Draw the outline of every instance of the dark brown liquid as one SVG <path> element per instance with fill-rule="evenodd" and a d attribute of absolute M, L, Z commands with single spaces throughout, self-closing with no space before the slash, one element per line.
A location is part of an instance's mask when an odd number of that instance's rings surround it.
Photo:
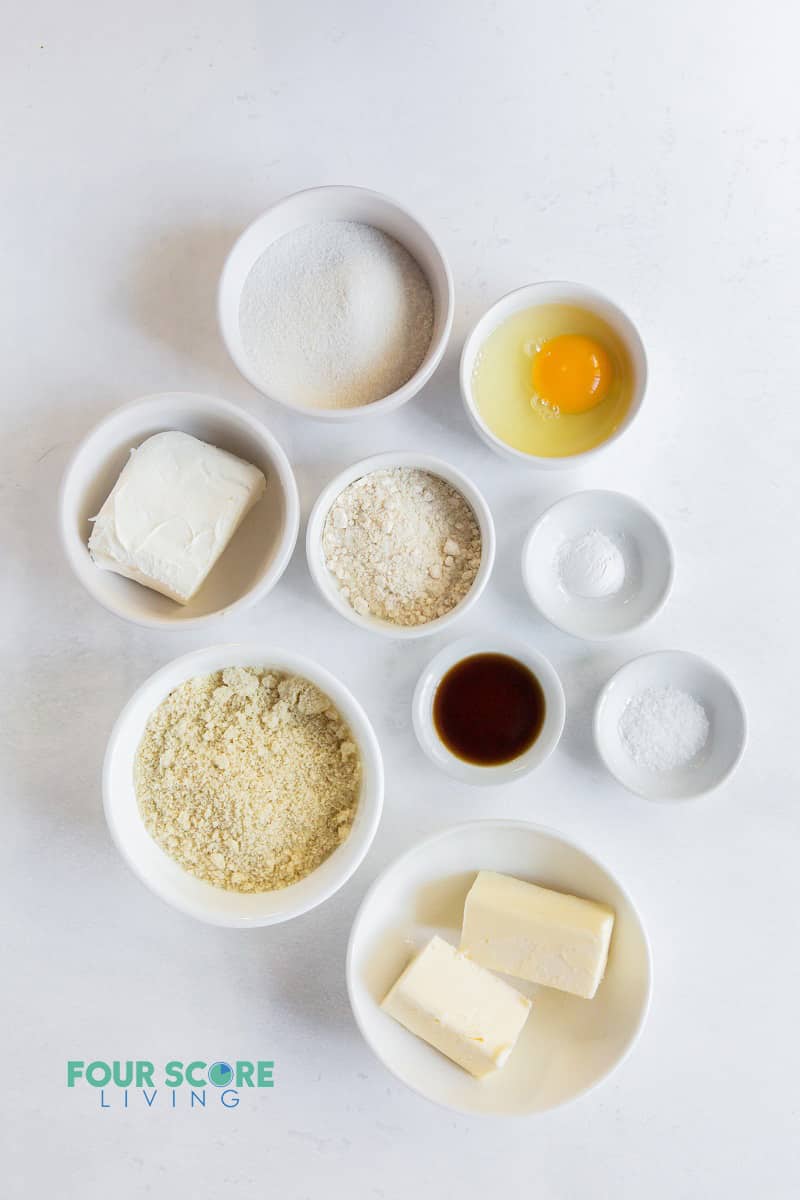
<path fill-rule="evenodd" d="M 498 653 L 484 653 L 468 657 L 455 664 L 443 677 L 434 695 L 433 720 L 439 737 L 450 752 L 468 762 L 483 766 L 499 765 L 513 760 L 529 749 L 541 732 L 545 715 L 545 697 L 539 681 L 525 665 L 512 657 Z"/>

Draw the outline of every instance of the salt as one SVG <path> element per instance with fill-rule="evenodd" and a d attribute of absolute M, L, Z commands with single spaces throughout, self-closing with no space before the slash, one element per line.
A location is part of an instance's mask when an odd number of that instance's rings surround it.
<path fill-rule="evenodd" d="M 556 567 L 562 587 L 570 594 L 583 599 L 600 599 L 617 594 L 624 585 L 626 574 L 625 558 L 613 539 L 598 529 L 592 529 L 575 539 L 562 543 L 556 554 Z"/>
<path fill-rule="evenodd" d="M 394 392 L 413 376 L 430 348 L 435 308 L 431 289 L 419 264 L 397 240 L 367 224 L 344 221 L 323 221 L 298 228 L 272 243 L 255 263 L 245 281 L 240 302 L 239 321 L 244 351 L 264 392 L 292 404 L 317 409 L 349 408 L 370 404 Z"/>
<path fill-rule="evenodd" d="M 708 717 L 703 706 L 692 696 L 673 685 L 647 688 L 627 702 L 619 721 L 619 734 L 623 747 L 636 764 L 655 772 L 664 772 L 674 770 L 691 762 L 706 745 L 710 729 Z"/>

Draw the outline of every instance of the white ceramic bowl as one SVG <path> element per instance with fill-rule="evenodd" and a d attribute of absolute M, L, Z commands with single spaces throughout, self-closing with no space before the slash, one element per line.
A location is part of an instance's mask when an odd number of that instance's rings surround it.
<path fill-rule="evenodd" d="M 296 544 L 299 525 L 299 499 L 293 472 L 284 451 L 269 430 L 258 420 L 226 401 L 191 393 L 170 392 L 143 397 L 112 412 L 83 439 L 69 463 L 61 485 L 59 516 L 62 541 L 69 563 L 86 590 L 109 611 L 141 625 L 163 629 L 186 629 L 244 608 L 266 595 L 282 576 Z M 195 598 L 185 606 L 122 576 L 95 566 L 86 547 L 91 531 L 90 518 L 96 515 L 112 489 L 132 450 L 156 432 L 178 430 L 231 452 L 263 470 L 267 480 L 266 491 L 250 511 Z"/>
<path fill-rule="evenodd" d="M 502 634 L 493 633 L 462 638 L 446 647 L 435 656 L 420 675 L 412 702 L 412 716 L 415 733 L 422 749 L 433 763 L 452 777 L 465 784 L 489 786 L 512 782 L 528 774 L 542 764 L 557 746 L 564 728 L 566 708 L 563 688 L 558 675 L 549 661 L 536 650 Z M 545 719 L 538 737 L 527 751 L 511 761 L 497 766 L 481 766 L 466 762 L 450 752 L 440 739 L 436 731 L 433 718 L 433 704 L 436 691 L 444 675 L 459 661 L 481 653 L 499 653 L 515 658 L 529 668 L 541 685 L 545 699 Z"/>
<path fill-rule="evenodd" d="M 354 921 L 347 954 L 347 985 L 355 1020 L 368 1045 L 391 1073 L 422 1096 L 448 1108 L 471 1114 L 531 1115 L 556 1108 L 596 1087 L 628 1054 L 641 1032 L 649 1007 L 652 973 L 651 955 L 646 934 L 632 899 L 608 869 L 560 834 L 521 821 L 489 820 L 466 823 L 443 831 L 413 847 L 383 873 L 368 892 Z M 507 981 L 535 998 L 533 1010 L 505 1068 L 482 1080 L 476 1080 L 384 1013 L 378 1006 L 410 958 L 435 933 L 458 945 L 465 897 L 479 869 L 493 870 L 611 905 L 616 915 L 606 975 L 592 1001 L 513 979 Z"/>
<path fill-rule="evenodd" d="M 698 656 L 682 651 L 664 651 L 647 654 L 631 661 L 613 675 L 598 698 L 594 718 L 594 735 L 599 754 L 609 771 L 629 790 L 647 799 L 659 801 L 687 800 L 708 792 L 720 785 L 734 770 L 742 756 L 747 739 L 746 717 L 743 702 L 731 682 L 715 666 Z M 671 771 L 655 772 L 636 764 L 623 746 L 619 731 L 619 722 L 628 701 L 648 688 L 672 685 L 692 695 L 705 709 L 711 727 L 706 745 L 696 758 L 686 765 Z"/>
<path fill-rule="evenodd" d="M 110 737 L 103 766 L 103 794 L 106 819 L 115 844 L 130 868 L 155 894 L 180 911 L 214 925 L 237 927 L 264 926 L 283 922 L 312 909 L 334 894 L 354 873 L 372 843 L 382 812 L 384 779 L 380 749 L 369 719 L 350 691 L 323 667 L 301 656 L 263 644 L 216 645 L 179 657 L 153 674 L 137 689 L 117 720 Z M 190 678 L 230 666 L 268 667 L 307 677 L 331 698 L 349 725 L 362 756 L 363 778 L 360 802 L 350 836 L 329 858 L 303 880 L 281 890 L 243 895 L 215 887 L 183 870 L 153 841 L 139 814 L 133 779 L 134 760 L 149 716 L 175 687 Z"/>
<path fill-rule="evenodd" d="M 644 625 L 662 608 L 671 590 L 674 574 L 674 556 L 666 530 L 650 511 L 632 497 L 616 492 L 595 490 L 573 493 L 549 507 L 533 526 L 524 544 L 522 556 L 523 579 L 529 596 L 535 607 L 555 626 L 566 632 L 587 640 L 604 640 L 628 633 Z M 625 581 L 619 593 L 600 599 L 589 599 L 571 595 L 560 582 L 556 559 L 562 545 L 594 529 L 604 532 L 618 547 L 625 561 Z"/>
<path fill-rule="evenodd" d="M 450 270 L 442 251 L 428 230 L 412 215 L 389 197 L 365 188 L 339 185 L 312 188 L 284 198 L 256 219 L 240 236 L 226 260 L 218 290 L 218 315 L 222 338 L 233 361 L 242 375 L 253 387 L 289 408 L 320 419 L 335 421 L 359 419 L 394 410 L 418 393 L 431 377 L 443 356 L 452 327 L 454 304 L 453 285 Z M 421 364 L 408 382 L 389 395 L 370 404 L 348 409 L 323 410 L 297 404 L 290 396 L 266 393 L 244 348 L 239 321 L 240 299 L 245 282 L 254 264 L 269 246 L 287 233 L 311 223 L 332 220 L 360 222 L 377 228 L 394 238 L 406 248 L 424 272 L 432 291 L 434 304 L 434 324 L 430 346 Z"/>
<path fill-rule="evenodd" d="M 460 360 L 460 383 L 462 398 L 468 415 L 476 431 L 486 444 L 503 457 L 541 469 L 559 469 L 575 467 L 595 456 L 619 438 L 630 426 L 641 406 L 646 388 L 647 368 L 645 351 L 640 337 L 632 321 L 616 304 L 599 292 L 582 284 L 559 281 L 529 284 L 510 292 L 494 304 L 478 321 L 466 339 Z M 522 310 L 548 304 L 569 304 L 591 311 L 601 318 L 617 335 L 627 350 L 633 375 L 631 403 L 623 420 L 613 434 L 598 446 L 578 454 L 562 457 L 545 457 L 528 454 L 514 448 L 495 435 L 488 427 L 478 410 L 473 393 L 473 376 L 477 358 L 488 336 L 511 316 Z"/>
<path fill-rule="evenodd" d="M 380 454 L 359 461 L 340 473 L 322 490 L 315 503 L 309 518 L 306 535 L 306 552 L 310 573 L 321 594 L 336 611 L 357 626 L 392 638 L 411 639 L 442 631 L 472 607 L 486 586 L 494 564 L 496 539 L 493 520 L 487 503 L 480 492 L 467 476 L 446 462 L 431 456 L 409 451 Z M 352 482 L 375 470 L 396 468 L 405 467 L 422 470 L 441 478 L 462 494 L 470 506 L 479 525 L 482 543 L 482 558 L 476 577 L 467 595 L 447 614 L 425 624 L 416 626 L 399 626 L 372 616 L 358 614 L 341 594 L 337 582 L 327 567 L 322 546 L 324 524 L 331 507 L 342 491 Z"/>

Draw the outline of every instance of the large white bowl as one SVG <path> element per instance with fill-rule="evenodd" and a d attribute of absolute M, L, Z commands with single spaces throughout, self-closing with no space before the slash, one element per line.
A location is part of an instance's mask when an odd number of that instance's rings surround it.
<path fill-rule="evenodd" d="M 630 426 L 641 406 L 646 388 L 647 366 L 643 343 L 633 322 L 617 305 L 601 293 L 585 285 L 563 281 L 527 284 L 509 293 L 496 302 L 478 321 L 466 339 L 460 361 L 460 387 L 465 408 L 475 430 L 485 443 L 501 456 L 536 468 L 549 470 L 575 467 L 600 453 L 620 437 Z M 573 305 L 595 313 L 615 332 L 627 350 L 633 372 L 631 401 L 625 417 L 612 435 L 599 445 L 581 453 L 562 457 L 537 456 L 515 449 L 492 432 L 479 412 L 473 393 L 473 375 L 477 359 L 488 336 L 516 312 L 548 304 L 564 304 Z"/>
<path fill-rule="evenodd" d="M 383 873 L 368 892 L 354 921 L 347 953 L 347 984 L 355 1021 L 372 1051 L 398 1079 L 429 1100 L 463 1113 L 519 1115 L 541 1113 L 575 1099 L 600 1083 L 628 1054 L 641 1032 L 650 1003 L 652 966 L 647 936 L 633 901 L 609 870 L 562 835 L 519 820 L 475 821 L 448 829 L 414 846 Z M 593 1001 L 512 979 L 507 982 L 534 997 L 534 1008 L 505 1068 L 482 1080 L 476 1080 L 380 1010 L 380 1003 L 413 954 L 435 933 L 458 945 L 465 896 L 480 869 L 490 869 L 608 904 L 617 913 L 606 974 Z"/>
<path fill-rule="evenodd" d="M 60 534 L 68 561 L 85 589 L 110 612 L 144 626 L 166 629 L 186 629 L 245 608 L 266 595 L 282 576 L 294 550 L 299 528 L 299 498 L 294 475 L 283 449 L 263 423 L 227 401 L 192 393 L 170 392 L 143 397 L 117 409 L 104 419 L 79 444 L 64 474 L 59 501 Z M 132 450 L 155 433 L 174 430 L 184 432 L 230 452 L 260 468 L 267 478 L 266 491 L 251 509 L 196 596 L 185 606 L 136 582 L 94 565 L 88 550 L 91 521 L 111 491 Z"/>
<path fill-rule="evenodd" d="M 264 926 L 283 922 L 314 908 L 336 892 L 359 866 L 372 842 L 379 823 L 383 800 L 383 767 L 378 741 L 364 710 L 344 684 L 315 662 L 290 652 L 260 644 L 217 645 L 182 656 L 157 671 L 139 687 L 121 713 L 110 735 L 103 768 L 103 794 L 106 819 L 114 842 L 130 868 L 158 897 L 189 915 L 215 925 L 239 927 Z M 134 788 L 134 761 L 149 716 L 174 688 L 190 678 L 230 666 L 268 667 L 306 677 L 329 696 L 349 724 L 361 754 L 363 778 L 359 805 L 350 836 L 328 859 L 304 879 L 284 889 L 244 895 L 215 887 L 183 870 L 153 840 L 141 819 Z"/>
<path fill-rule="evenodd" d="M 523 581 L 531 601 L 553 625 L 572 635 L 589 640 L 604 640 L 623 635 L 643 626 L 663 607 L 671 589 L 674 576 L 674 555 L 665 528 L 643 504 L 624 494 L 600 489 L 574 493 L 554 503 L 534 524 L 524 544 L 522 556 Z M 570 595 L 560 583 L 556 561 L 560 546 L 597 528 L 616 542 L 625 561 L 626 575 L 622 588 L 613 596 L 591 599 Z"/>
<path fill-rule="evenodd" d="M 452 777 L 468 785 L 490 786 L 516 781 L 543 764 L 557 746 L 564 728 L 566 709 L 563 687 L 556 671 L 547 658 L 531 647 L 501 633 L 492 633 L 462 638 L 441 650 L 424 669 L 418 681 L 412 703 L 412 716 L 415 733 L 422 749 L 433 763 Z M 521 662 L 534 674 L 542 689 L 545 700 L 545 717 L 540 733 L 529 749 L 511 761 L 493 766 L 483 766 L 467 762 L 452 753 L 438 736 L 433 717 L 433 707 L 436 691 L 444 675 L 458 662 L 475 655 L 486 653 L 504 654 Z"/>
<path fill-rule="evenodd" d="M 493 568 L 496 544 L 494 524 L 489 506 L 481 493 L 468 477 L 451 465 L 433 456 L 408 451 L 379 454 L 355 463 L 335 477 L 322 491 L 315 502 L 307 524 L 306 551 L 310 573 L 321 594 L 334 610 L 357 626 L 392 638 L 412 639 L 443 631 L 473 606 L 485 588 Z M 336 580 L 327 567 L 322 545 L 325 520 L 336 499 L 349 484 L 373 471 L 390 469 L 398 467 L 418 469 L 442 478 L 463 496 L 471 508 L 479 526 L 482 545 L 481 562 L 472 586 L 461 602 L 443 616 L 418 626 L 400 626 L 368 614 L 359 614 L 341 594 Z"/>
<path fill-rule="evenodd" d="M 694 654 L 675 650 L 649 653 L 632 660 L 613 675 L 599 696 L 594 713 L 594 736 L 599 755 L 607 768 L 628 790 L 649 800 L 662 801 L 689 800 L 715 789 L 734 771 L 744 753 L 747 737 L 746 713 L 742 699 L 730 680 L 713 664 Z M 627 752 L 619 733 L 620 720 L 628 702 L 647 688 L 673 686 L 693 696 L 705 709 L 710 727 L 707 743 L 694 760 L 673 770 L 656 772 L 636 763 Z"/>
<path fill-rule="evenodd" d="M 452 276 L 443 252 L 431 234 L 416 217 L 385 195 L 360 187 L 339 185 L 312 188 L 285 197 L 260 216 L 241 234 L 226 260 L 218 291 L 218 317 L 223 341 L 238 370 L 254 388 L 291 409 L 320 419 L 334 421 L 361 419 L 394 410 L 418 393 L 431 377 L 443 356 L 452 327 L 454 304 Z M 370 225 L 393 237 L 407 249 L 425 274 L 432 292 L 434 305 L 434 323 L 430 345 L 422 362 L 412 377 L 393 393 L 370 404 L 344 409 L 319 409 L 297 404 L 291 396 L 266 393 L 253 368 L 242 341 L 239 315 L 242 290 L 252 267 L 270 245 L 293 230 L 312 223 L 333 220 L 358 222 Z"/>

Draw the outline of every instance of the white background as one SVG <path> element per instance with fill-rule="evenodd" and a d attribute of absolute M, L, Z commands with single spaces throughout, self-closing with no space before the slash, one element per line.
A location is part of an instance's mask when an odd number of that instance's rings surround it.
<path fill-rule="evenodd" d="M 798 1193 L 798 643 L 798 147 L 796 49 L 800 26 L 791 3 L 494 0 L 308 3 L 141 0 L 136 4 L 31 0 L 6 8 L 0 74 L 1 245 L 3 616 L 3 879 L 5 894 L 3 1196 L 385 1197 L 528 1195 L 540 1200 L 795 1197 Z M 109 616 L 83 593 L 60 557 L 55 524 L 56 488 L 71 447 L 101 415 L 139 394 L 177 388 L 220 394 L 263 416 L 294 461 L 306 513 L 323 481 L 357 457 L 391 447 L 422 447 L 470 471 L 491 502 L 499 532 L 498 566 L 487 593 L 458 632 L 510 626 L 554 659 L 570 708 L 562 747 L 531 781 L 480 794 L 450 783 L 423 760 L 410 727 L 409 700 L 418 671 L 443 639 L 401 645 L 366 636 L 326 609 L 311 587 L 301 547 L 276 591 L 248 615 L 198 633 L 149 633 Z M 636 1053 L 602 1089 L 569 1108 L 528 1122 L 472 1121 L 434 1109 L 393 1081 L 361 1042 L 347 1007 L 342 962 L 350 920 L 371 878 L 417 838 L 462 818 L 521 816 L 559 828 L 607 860 L 640 902 L 657 959 L 653 1011 Z M 369 709 L 384 748 L 388 780 L 385 818 L 370 856 L 346 888 L 320 910 L 279 929 L 237 933 L 207 928 L 171 911 L 137 883 L 112 849 L 101 814 L 98 771 L 111 722 L 133 688 L 168 658 L 205 643 L 247 636 L 303 649 L 343 677 Z M 322 182 L 363 183 L 398 197 L 437 232 L 454 268 L 458 311 L 449 356 L 424 394 L 398 413 L 364 425 L 329 428 L 264 403 L 228 363 L 215 326 L 214 289 L 225 254 L 242 226 L 284 193 Z M 526 281 L 556 277 L 585 281 L 611 294 L 638 320 L 650 355 L 651 384 L 639 422 L 604 458 L 582 470 L 543 476 L 497 459 L 470 432 L 457 395 L 456 360 L 466 330 L 493 298 Z M 639 651 L 674 646 L 702 652 L 730 672 L 749 704 L 751 744 L 739 773 L 716 795 L 680 807 L 655 807 L 624 793 L 599 767 L 588 732 L 592 702 L 609 673 Z M 583 486 L 617 487 L 643 499 L 665 519 L 678 551 L 678 579 L 669 607 L 648 631 L 598 650 L 547 628 L 527 607 L 517 565 L 524 532 L 549 500 Z M 278 1086 L 227 1111 L 98 1110 L 96 1092 L 65 1088 L 66 1058 L 275 1058 Z"/>

